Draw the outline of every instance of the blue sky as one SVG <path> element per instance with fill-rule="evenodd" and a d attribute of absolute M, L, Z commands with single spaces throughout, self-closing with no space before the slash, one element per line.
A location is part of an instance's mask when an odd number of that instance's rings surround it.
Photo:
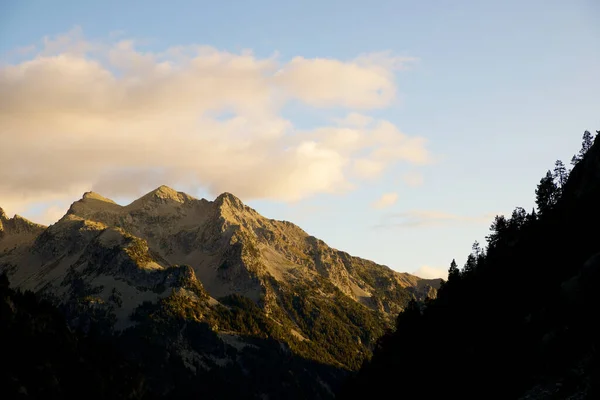
<path fill-rule="evenodd" d="M 403 271 L 442 275 L 453 257 L 462 264 L 474 240 L 483 241 L 495 213 L 510 213 L 515 206 L 533 207 L 535 185 L 557 158 L 567 162 L 579 149 L 582 131 L 600 129 L 600 27 L 600 3 L 593 0 L 554 1 L 357 1 L 293 2 L 259 1 L 132 1 L 126 2 L 0 1 L 0 62 L 6 91 L 0 93 L 0 118 L 13 118 L 0 131 L 2 149 L 23 149 L 20 158 L 8 157 L 0 166 L 0 207 L 48 223 L 66 210 L 76 190 L 101 188 L 123 203 L 138 194 L 124 188 L 140 180 L 152 186 L 161 175 L 166 185 L 210 199 L 223 190 L 231 191 L 268 218 L 291 220 L 330 245 Z M 206 45 L 218 51 L 239 54 L 250 48 L 254 61 L 276 59 L 276 69 L 291 71 L 293 58 L 302 57 L 294 74 L 270 84 L 269 100 L 252 98 L 255 82 L 242 87 L 237 75 L 224 75 L 228 97 L 210 110 L 220 122 L 240 114 L 258 130 L 281 130 L 301 141 L 303 137 L 316 138 L 317 148 L 305 149 L 315 170 L 331 168 L 330 179 L 320 180 L 318 171 L 306 179 L 302 174 L 273 185 L 260 184 L 260 178 L 268 179 L 286 158 L 270 157 L 275 147 L 256 151 L 265 159 L 252 171 L 258 182 L 224 166 L 219 174 L 202 169 L 208 165 L 182 164 L 163 153 L 150 163 L 144 157 L 145 142 L 137 150 L 140 164 L 114 167 L 109 157 L 92 165 L 80 155 L 104 147 L 100 138 L 91 139 L 88 147 L 70 147 L 76 132 L 64 133 L 56 118 L 57 108 L 26 108 L 42 97 L 57 103 L 52 91 L 42 92 L 39 75 L 12 73 L 32 59 L 75 53 L 72 48 L 59 48 L 44 54 L 43 37 L 55 40 L 60 35 L 71 37 L 70 43 L 114 44 L 133 39 L 137 53 L 123 53 L 130 64 L 135 54 L 158 53 L 177 46 Z M 424 139 L 413 147 L 411 156 L 387 161 L 381 172 L 360 180 L 338 164 L 361 157 L 370 147 L 359 148 L 351 157 L 331 143 L 325 146 L 317 130 L 353 113 L 388 123 L 408 137 Z M 60 111 L 82 124 L 100 124 L 90 108 L 76 114 L 67 100 Z M 173 139 L 165 133 L 187 128 L 176 120 L 147 142 L 163 137 L 162 148 L 177 140 L 185 150 L 185 134 Z M 14 117 L 42 110 L 55 114 L 41 129 Z M 243 123 L 227 133 L 241 140 L 254 138 Z M 77 56 L 102 63 L 107 53 L 97 50 Z M 222 158 L 243 162 L 227 141 Z M 60 140 L 72 141 L 53 151 L 53 158 L 43 153 Z M 64 179 L 43 178 L 42 172 L 55 169 Z M 372 205 L 386 193 L 390 204 L 380 209 Z M 75 64 L 54 64 L 67 77 Z M 124 114 L 123 125 L 144 117 Z M 116 63 L 105 68 L 110 73 L 124 73 Z M 50 158 L 31 172 L 26 168 L 45 157 Z M 364 65 L 361 55 L 386 54 L 382 59 L 367 58 Z M 129 176 L 110 187 L 110 176 Z M 285 139 L 285 146 L 300 148 L 299 142 Z M 278 92 L 287 90 L 287 101 L 278 100 Z M 339 63 L 308 63 L 320 59 L 335 60 Z M 18 139 L 43 134 L 24 144 Z M 294 188 L 293 179 L 302 180 L 302 189 Z M 248 180 L 253 186 L 247 189 L 239 180 Z M 326 86 L 341 75 L 339 85 Z M 403 68 L 387 67 L 392 62 L 402 64 Z M 191 178 L 180 172 L 187 165 Z M 23 101 L 13 106 L 15 95 Z M 252 141 L 253 150 L 263 142 Z M 252 108 L 260 99 L 263 107 Z M 369 160 L 379 162 L 374 152 Z M 8 79 L 20 79 L 18 86 Z"/>

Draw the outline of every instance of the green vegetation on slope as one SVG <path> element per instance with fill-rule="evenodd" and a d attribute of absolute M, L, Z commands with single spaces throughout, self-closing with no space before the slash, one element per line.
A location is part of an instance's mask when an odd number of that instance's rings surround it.
<path fill-rule="evenodd" d="M 315 295 L 308 287 L 302 288 L 293 293 L 282 291 L 278 294 L 278 302 L 281 310 L 285 313 L 298 329 L 306 335 L 308 340 L 295 343 L 293 349 L 304 356 L 329 364 L 340 365 L 352 370 L 358 369 L 363 361 L 371 355 L 372 346 L 377 338 L 382 334 L 386 326 L 382 315 L 376 313 L 357 303 L 332 286 L 331 291 L 331 298 L 327 299 Z"/>
<path fill-rule="evenodd" d="M 349 370 L 357 370 L 365 359 L 369 358 L 376 339 L 381 336 L 387 326 L 383 316 L 357 303 L 343 294 L 334 285 L 329 285 L 330 298 L 324 298 L 314 292 L 310 285 L 295 288 L 295 292 L 277 287 L 277 304 L 271 308 L 270 315 L 250 299 L 239 295 L 230 295 L 220 299 L 220 303 L 209 307 L 206 302 L 207 296 L 193 297 L 174 292 L 156 304 L 147 303 L 138 309 L 134 319 L 138 321 L 145 316 L 156 322 L 174 318 L 205 323 L 216 332 L 228 332 L 240 335 L 265 339 L 274 339 L 285 343 L 293 353 L 307 359 Z"/>

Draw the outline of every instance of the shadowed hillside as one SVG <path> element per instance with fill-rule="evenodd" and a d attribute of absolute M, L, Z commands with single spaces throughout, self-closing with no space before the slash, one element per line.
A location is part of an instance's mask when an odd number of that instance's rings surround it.
<path fill-rule="evenodd" d="M 328 398 L 339 388 L 335 385 L 329 386 L 322 381 L 339 382 L 348 373 L 339 369 L 295 356 L 289 349 L 276 340 L 247 335 L 243 341 L 230 334 L 225 342 L 204 323 L 198 322 L 182 313 L 182 303 L 163 307 L 149 305 L 135 317 L 140 324 L 120 335 L 102 335 L 102 326 L 94 322 L 87 325 L 88 332 L 70 328 L 62 313 L 48 302 L 39 300 L 32 292 L 21 293 L 9 288 L 6 276 L 0 274 L 0 339 L 7 344 L 2 352 L 2 362 L 8 372 L 1 375 L 0 397 L 5 398 L 119 399 L 192 398 L 220 398 L 224 399 L 259 398 L 261 393 L 269 393 L 270 398 Z M 182 334 L 189 336 L 190 349 L 211 357 L 217 362 L 228 353 L 237 358 L 238 362 L 211 368 L 207 373 L 199 374 L 189 367 L 190 359 L 183 359 L 164 350 L 176 351 L 182 344 Z M 245 313 L 244 299 L 229 301 L 231 319 L 250 326 L 261 322 L 260 311 Z M 199 312 L 196 308 L 187 312 Z"/>
<path fill-rule="evenodd" d="M 600 275 L 600 242 L 595 232 L 600 224 L 600 138 L 592 146 L 592 135 L 586 131 L 581 151 L 572 160 L 573 170 L 569 173 L 560 161 L 542 179 L 536 190 L 537 211 L 528 212 L 518 207 L 510 217 L 497 216 L 492 225 L 485 250 L 476 242 L 463 268 L 459 269 L 453 260 L 448 279 L 441 287 L 437 299 L 423 303 L 413 302 L 397 318 L 395 332 L 384 335 L 379 341 L 372 360 L 364 365 L 357 378 L 349 382 L 341 397 L 349 399 L 396 393 L 401 398 L 536 399 L 594 399 L 600 397 L 598 353 L 600 334 L 595 320 L 600 310 L 600 297 L 597 286 Z"/>
<path fill-rule="evenodd" d="M 85 335 L 81 332 L 69 329 L 63 315 L 48 302 L 38 300 L 32 292 L 20 293 L 9 288 L 6 275 L 0 275 L 0 340 L 3 344 L 1 357 L 4 373 L 0 374 L 0 397 L 29 399 L 38 398 L 136 399 L 142 398 L 147 392 L 143 376 L 136 364 L 125 360 L 113 338 L 101 339 L 93 334 Z"/>

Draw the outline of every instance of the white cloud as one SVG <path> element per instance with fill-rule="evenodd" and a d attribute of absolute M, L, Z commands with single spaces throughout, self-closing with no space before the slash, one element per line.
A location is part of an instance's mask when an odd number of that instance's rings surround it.
<path fill-rule="evenodd" d="M 393 72 L 411 60 L 394 57 L 387 53 L 364 55 L 350 61 L 296 57 L 286 64 L 275 57 L 260 58 L 247 51 L 236 54 L 204 46 L 177 46 L 157 53 L 137 51 L 135 40 L 113 37 L 113 42 L 92 42 L 85 39 L 80 28 L 62 35 L 44 38 L 41 48 L 27 60 L 0 67 L 0 142 L 4 151 L 0 163 L 0 205 L 19 213 L 34 203 L 78 198 L 83 191 L 92 189 L 113 197 L 136 196 L 162 184 L 186 188 L 204 187 L 214 194 L 229 190 L 245 200 L 260 198 L 294 201 L 319 193 L 340 193 L 355 188 L 361 179 L 371 179 L 380 175 L 395 163 L 423 164 L 432 161 L 424 139 L 406 135 L 390 122 L 359 114 L 353 110 L 385 107 L 393 101 L 396 91 Z M 349 110 L 343 125 L 324 126 L 310 131 L 298 131 L 292 122 L 281 117 L 281 108 L 294 99 L 312 107 L 341 107 Z M 231 118 L 218 118 L 226 112 Z"/>
<path fill-rule="evenodd" d="M 414 59 L 395 57 L 388 53 L 380 53 L 375 56 L 366 55 L 350 62 L 345 62 L 333 59 L 307 59 L 303 57 L 296 57 L 276 73 L 275 78 L 278 85 L 295 97 L 309 104 L 321 107 L 340 106 L 365 109 L 386 106 L 395 98 L 396 88 L 392 71 L 396 69 L 401 69 L 404 64 L 414 61 Z"/>
<path fill-rule="evenodd" d="M 419 268 L 411 273 L 412 274 L 422 278 L 429 279 L 441 278 L 446 280 L 448 275 L 448 269 L 446 268 L 435 267 L 424 265 Z"/>
<path fill-rule="evenodd" d="M 354 160 L 353 166 L 355 175 L 360 178 L 366 179 L 370 179 L 375 178 L 381 175 L 384 170 L 386 166 L 383 162 L 372 159 L 366 158 L 359 158 Z"/>
<path fill-rule="evenodd" d="M 398 194 L 396 193 L 384 193 L 379 199 L 372 203 L 372 207 L 379 209 L 390 207 L 396 203 L 398 199 Z"/>

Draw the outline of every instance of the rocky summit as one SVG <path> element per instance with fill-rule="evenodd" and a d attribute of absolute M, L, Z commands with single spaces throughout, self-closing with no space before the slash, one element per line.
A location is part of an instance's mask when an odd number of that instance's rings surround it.
<path fill-rule="evenodd" d="M 290 371 L 283 379 L 298 390 L 299 397 L 327 398 L 332 396 L 340 379 L 369 357 L 376 340 L 412 298 L 434 297 L 441 281 L 422 279 L 334 249 L 290 222 L 265 218 L 232 194 L 224 192 L 213 201 L 198 199 L 163 185 L 124 207 L 92 191 L 71 205 L 66 215 L 49 227 L 34 224 L 18 216 L 10 219 L 0 212 L 0 268 L 6 273 L 13 287 L 34 292 L 62 309 L 71 325 L 86 330 L 95 329 L 103 335 L 136 338 L 136 345 L 129 346 L 131 359 L 144 359 L 149 353 L 139 344 L 146 341 L 161 358 L 168 353 L 170 362 L 179 365 L 187 383 L 203 381 L 208 395 L 217 382 L 234 383 L 256 395 L 282 389 L 280 384 L 273 386 L 256 378 L 278 370 Z M 161 378 L 158 391 L 174 394 L 183 386 Z M 161 369 L 153 365 L 147 374 L 158 374 Z"/>

